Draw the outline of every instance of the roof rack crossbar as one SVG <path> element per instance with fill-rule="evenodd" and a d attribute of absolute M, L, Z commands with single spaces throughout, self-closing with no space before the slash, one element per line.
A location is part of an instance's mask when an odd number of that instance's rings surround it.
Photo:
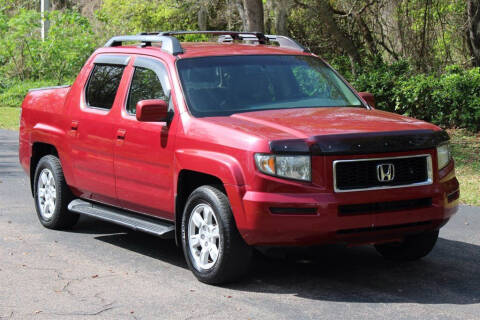
<path fill-rule="evenodd" d="M 105 47 L 110 47 L 121 46 L 123 42 L 141 42 L 147 46 L 149 46 L 153 43 L 157 43 L 161 42 L 161 49 L 173 55 L 177 55 L 183 53 L 183 49 L 180 44 L 177 38 L 169 36 L 165 36 L 156 34 L 140 34 L 138 35 L 120 36 L 112 37 L 105 45 Z"/>
<path fill-rule="evenodd" d="M 190 34 L 206 34 L 222 36 L 229 36 L 236 40 L 243 40 L 246 38 L 255 37 L 260 44 L 265 44 L 269 41 L 265 37 L 263 33 L 259 32 L 249 32 L 227 31 L 167 31 L 158 33 L 158 35 L 165 36 L 185 35 Z"/>
<path fill-rule="evenodd" d="M 286 36 L 278 35 L 262 35 L 266 41 L 265 43 L 273 42 L 277 42 L 279 46 L 283 48 L 287 48 L 304 52 L 308 52 L 308 49 L 303 46 L 294 40 Z M 262 44 L 254 34 L 250 33 L 239 33 L 237 38 L 233 37 L 229 34 L 223 34 L 219 36 L 218 41 L 219 43 L 231 42 L 235 40 L 240 40 L 257 41 Z"/>
<path fill-rule="evenodd" d="M 121 46 L 123 42 L 141 42 L 145 46 L 151 46 L 152 43 L 158 42 L 162 43 L 161 48 L 165 51 L 173 55 L 181 54 L 184 52 L 179 41 L 175 36 L 177 35 L 198 34 L 202 34 L 217 35 L 219 43 L 232 42 L 236 40 L 255 41 L 261 44 L 267 44 L 270 42 L 277 42 L 280 47 L 287 48 L 304 52 L 308 52 L 308 49 L 307 49 L 294 40 L 288 37 L 280 35 L 265 35 L 259 32 L 216 31 L 164 31 L 166 32 L 145 33 L 141 33 L 137 35 L 123 36 L 117 36 L 110 39 L 105 45 L 105 47 L 110 47 Z"/>

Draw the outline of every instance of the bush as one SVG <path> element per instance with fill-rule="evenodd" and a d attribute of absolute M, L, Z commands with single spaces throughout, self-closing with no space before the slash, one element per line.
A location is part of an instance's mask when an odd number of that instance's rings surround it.
<path fill-rule="evenodd" d="M 10 78 L 17 77 L 23 80 L 32 76 L 36 67 L 39 63 L 41 42 L 40 37 L 40 14 L 32 10 L 21 10 L 11 18 L 2 12 L 0 18 L 0 70 L 1 74 Z"/>
<path fill-rule="evenodd" d="M 408 77 L 411 73 L 410 64 L 406 61 L 401 61 L 390 65 L 380 63 L 372 66 L 363 66 L 363 72 L 353 80 L 353 84 L 356 89 L 360 91 L 366 91 L 372 93 L 375 97 L 377 101 L 377 108 L 395 113 L 395 90 L 398 86 L 399 82 Z"/>
<path fill-rule="evenodd" d="M 438 106 L 438 110 L 431 110 L 436 116 L 433 121 L 447 127 L 459 127 L 468 129 L 472 131 L 480 131 L 480 68 L 475 68 L 468 70 L 463 70 L 459 68 L 452 68 L 445 74 L 438 79 L 438 89 L 432 93 L 434 105 Z"/>
<path fill-rule="evenodd" d="M 25 81 L 14 81 L 7 83 L 0 83 L 0 107 L 20 107 L 23 100 L 29 89 L 55 85 L 58 83 L 54 80 L 36 80 L 38 81 L 30 80 Z"/>
<path fill-rule="evenodd" d="M 352 83 L 357 90 L 371 92 L 377 98 L 377 108 L 384 110 L 394 112 L 431 122 L 444 127 L 453 127 L 464 128 L 474 131 L 480 131 L 480 68 L 475 68 L 467 70 L 455 65 L 448 67 L 444 73 L 438 74 L 420 74 L 414 75 L 406 62 L 401 62 L 389 66 L 383 65 L 374 67 L 358 76 Z"/>
<path fill-rule="evenodd" d="M 198 9 L 193 1 L 176 1 L 172 0 L 156 1 L 107 0 L 103 0 L 101 7 L 96 13 L 97 19 L 104 23 L 106 33 L 111 35 L 116 34 L 124 34 L 143 32 L 152 32 L 172 30 L 193 30 L 197 29 L 197 11 Z"/>
<path fill-rule="evenodd" d="M 78 73 L 86 61 L 98 45 L 98 40 L 95 36 L 92 30 L 88 19 L 73 11 L 52 11 L 49 15 L 49 19 L 52 21 L 46 41 L 42 43 L 42 62 L 39 66 L 38 74 L 38 78 L 59 79 L 60 84 L 63 80 L 76 77 Z"/>
<path fill-rule="evenodd" d="M 84 62 L 96 47 L 97 42 L 87 19 L 78 13 L 70 11 L 53 11 L 48 14 L 51 26 L 46 40 L 42 42 L 40 31 L 40 14 L 33 10 L 20 9 L 16 14 L 10 17 L 0 11 L 0 73 L 11 79 L 55 79 L 60 83 L 66 78 L 72 78 L 78 73 Z"/>

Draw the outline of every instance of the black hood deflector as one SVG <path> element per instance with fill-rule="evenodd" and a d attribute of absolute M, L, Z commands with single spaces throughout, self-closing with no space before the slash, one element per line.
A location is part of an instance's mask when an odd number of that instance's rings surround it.
<path fill-rule="evenodd" d="M 449 136 L 445 131 L 421 130 L 408 130 L 404 131 L 378 132 L 338 134 L 315 136 L 305 139 L 295 139 L 271 141 L 270 146 L 271 152 L 277 154 L 300 154 L 323 155 L 345 155 L 360 154 L 383 153 L 411 151 L 418 150 L 435 148 L 441 143 L 449 140 Z"/>

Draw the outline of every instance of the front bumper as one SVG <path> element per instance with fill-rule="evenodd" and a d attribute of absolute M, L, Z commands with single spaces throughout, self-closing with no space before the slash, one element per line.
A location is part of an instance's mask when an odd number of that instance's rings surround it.
<path fill-rule="evenodd" d="M 449 173 L 432 185 L 417 187 L 344 193 L 276 193 L 249 191 L 237 186 L 227 186 L 227 190 L 240 234 L 249 245 L 309 245 L 329 243 L 347 243 L 352 244 L 377 243 L 404 239 L 405 235 L 440 229 L 458 209 L 459 187 L 452 165 Z M 420 202 L 418 206 L 405 209 L 385 208 L 386 207 L 367 204 L 406 203 L 415 199 L 431 199 L 431 203 Z M 375 210 L 366 210 L 352 214 L 343 214 L 340 209 L 342 206 L 359 204 Z"/>

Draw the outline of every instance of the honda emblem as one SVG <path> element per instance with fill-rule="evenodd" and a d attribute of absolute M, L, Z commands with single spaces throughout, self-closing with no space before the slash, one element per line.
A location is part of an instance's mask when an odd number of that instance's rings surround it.
<path fill-rule="evenodd" d="M 394 180 L 395 174 L 395 170 L 394 165 L 390 163 L 385 163 L 387 164 L 381 164 L 377 165 L 377 178 L 379 182 L 389 182 Z"/>

